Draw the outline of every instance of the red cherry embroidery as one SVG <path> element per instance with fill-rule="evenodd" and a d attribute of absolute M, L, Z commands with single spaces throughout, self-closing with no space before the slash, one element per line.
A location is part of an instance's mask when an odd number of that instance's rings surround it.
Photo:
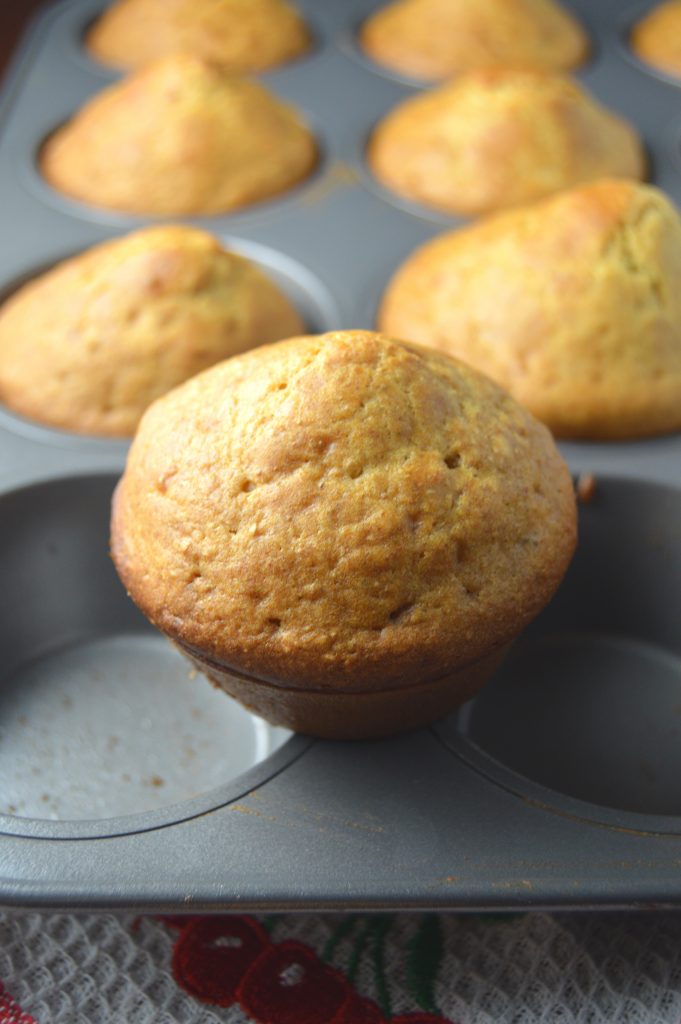
<path fill-rule="evenodd" d="M 204 915 L 159 915 L 154 918 L 168 927 L 178 929 L 181 931 L 194 922 L 203 919 Z M 140 919 L 137 919 L 134 923 L 134 927 L 136 927 Z"/>
<path fill-rule="evenodd" d="M 35 1019 L 24 1011 L 6 991 L 0 981 L 0 1024 L 36 1024 Z"/>
<path fill-rule="evenodd" d="M 351 990 L 347 980 L 340 972 L 325 964 L 306 946 L 291 939 L 271 947 L 262 953 L 249 969 L 237 989 L 237 997 L 243 1009 L 260 1024 L 331 1024 L 337 1011 L 346 1001 Z"/>
<path fill-rule="evenodd" d="M 333 1018 L 331 1024 L 387 1024 L 386 1020 L 379 1008 L 375 1003 L 352 992 L 346 1001 Z"/>
<path fill-rule="evenodd" d="M 195 918 L 189 924 L 184 926 L 173 952 L 172 968 L 175 979 L 189 993 L 202 1000 L 221 1006 L 228 1006 L 234 1002 L 236 989 L 244 974 L 270 942 L 263 928 L 253 919 L 245 917 L 220 916 Z"/>

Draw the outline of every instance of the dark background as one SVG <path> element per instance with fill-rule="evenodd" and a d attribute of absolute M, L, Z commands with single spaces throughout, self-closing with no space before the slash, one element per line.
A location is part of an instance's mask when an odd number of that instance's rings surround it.
<path fill-rule="evenodd" d="M 0 77 L 3 77 L 11 55 L 32 16 L 45 4 L 45 0 L 8 0 L 0 5 Z"/>

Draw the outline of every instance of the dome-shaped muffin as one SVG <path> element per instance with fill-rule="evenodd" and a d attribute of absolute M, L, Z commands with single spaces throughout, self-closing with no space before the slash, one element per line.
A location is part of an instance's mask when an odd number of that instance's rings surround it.
<path fill-rule="evenodd" d="M 569 70 L 584 61 L 589 49 L 588 38 L 575 19 L 552 0 L 397 0 L 370 16 L 360 30 L 360 44 L 373 60 L 395 71 L 416 77 L 433 80 L 451 77 L 466 71 L 492 65 L 553 71 Z"/>
<path fill-rule="evenodd" d="M 228 211 L 280 193 L 308 175 L 316 162 L 316 146 L 312 136 L 294 111 L 256 83 L 230 75 L 216 65 L 194 56 L 176 53 L 144 68 L 92 98 L 78 114 L 50 137 L 41 151 L 41 169 L 48 182 L 63 193 L 88 203 L 125 212 L 144 214 L 207 214 Z"/>
<path fill-rule="evenodd" d="M 0 310 L 0 400 L 20 414 L 49 425 L 81 433 L 116 436 L 132 435 L 145 408 L 157 397 L 212 364 L 257 345 L 301 332 L 301 318 L 273 283 L 246 259 L 224 250 L 213 236 L 192 227 L 154 227 L 99 245 L 63 263 L 21 288 Z"/>
<path fill-rule="evenodd" d="M 303 20 L 292 6 L 282 0 L 150 0 L 117 0 L 95 23 L 86 36 L 86 47 L 94 58 L 106 64 L 125 69 L 136 68 L 175 51 L 193 53 L 220 64 L 230 71 L 241 73 L 267 69 L 300 56 L 310 47 L 310 36 Z"/>
<path fill-rule="evenodd" d="M 186 383 L 155 403 L 143 417 L 114 499 L 112 545 L 114 561 L 128 592 L 153 623 L 177 642 L 216 683 L 271 721 L 317 735 L 350 738 L 399 732 L 441 716 L 472 695 L 495 666 L 509 643 L 550 598 L 570 561 L 575 539 L 575 504 L 569 474 L 546 429 L 487 378 L 441 354 L 369 332 L 349 331 L 288 340 L 227 361 Z"/>
<path fill-rule="evenodd" d="M 638 58 L 657 69 L 675 76 L 681 76 L 681 0 L 668 0 L 649 11 L 633 28 L 630 38 L 630 47 Z"/>
<path fill-rule="evenodd" d="M 638 178 L 645 176 L 645 157 L 634 129 L 596 102 L 580 86 L 563 76 L 533 71 L 513 71 L 499 68 L 469 73 L 444 86 L 409 99 L 398 106 L 377 126 L 370 140 L 367 155 L 372 172 L 383 185 L 400 195 L 454 214 L 473 215 L 535 199 L 567 187 L 608 175 Z"/>
<path fill-rule="evenodd" d="M 379 317 L 380 328 L 431 346 L 469 362 L 499 382 L 559 436 L 591 438 L 637 437 L 681 429 L 681 218 L 662 193 L 652 187 L 620 180 L 607 180 L 585 186 L 438 237 L 416 251 L 394 277 L 384 297 Z"/>

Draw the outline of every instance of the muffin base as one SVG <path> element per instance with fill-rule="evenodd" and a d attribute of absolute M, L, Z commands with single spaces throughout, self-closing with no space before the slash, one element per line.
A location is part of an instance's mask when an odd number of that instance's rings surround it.
<path fill-rule="evenodd" d="M 485 683 L 506 655 L 511 644 L 506 644 L 472 663 L 460 667 L 439 678 L 410 686 L 367 692 L 357 692 L 287 688 L 237 674 L 177 641 L 176 646 L 202 674 L 249 710 L 274 725 L 285 727 L 293 731 L 326 739 L 355 740 L 384 737 L 423 727 L 449 714 L 474 695 Z"/>

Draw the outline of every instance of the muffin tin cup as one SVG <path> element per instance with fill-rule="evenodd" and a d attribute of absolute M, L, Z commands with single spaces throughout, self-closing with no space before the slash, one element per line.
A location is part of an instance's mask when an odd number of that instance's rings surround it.
<path fill-rule="evenodd" d="M 47 127 L 34 142 L 32 159 L 24 161 L 20 173 L 27 187 L 42 201 L 66 212 L 71 216 L 100 222 L 106 225 L 126 227 L 130 230 L 152 222 L 161 223 L 190 219 L 199 226 L 205 226 L 208 222 L 228 217 L 233 224 L 249 223 L 253 219 L 276 217 L 294 207 L 307 191 L 317 186 L 327 173 L 327 154 L 328 146 L 323 130 L 299 105 L 298 111 L 316 142 L 318 158 L 308 174 L 295 180 L 288 188 L 245 204 L 232 210 L 204 212 L 162 214 L 153 212 L 147 213 L 88 203 L 80 198 L 61 191 L 46 178 L 41 169 L 41 154 L 50 137 L 63 127 L 70 118 L 63 119 Z"/>
<path fill-rule="evenodd" d="M 565 580 L 550 605 L 527 630 L 489 686 L 468 704 L 457 720 L 438 727 L 439 735 L 475 750 L 475 764 L 501 784 L 508 785 L 520 795 L 541 797 L 546 804 L 602 823 L 670 833 L 681 833 L 681 644 L 676 594 L 681 576 L 681 490 L 674 487 L 601 476 L 591 503 L 581 508 L 579 547 Z"/>
<path fill-rule="evenodd" d="M 0 495 L 0 574 L 4 582 L 0 631 L 3 659 L 0 688 L 0 776 L 3 780 L 0 814 L 52 820 L 106 819 L 161 809 L 220 787 L 264 760 L 290 738 L 289 732 L 268 725 L 192 678 L 185 661 L 145 620 L 126 596 L 108 555 L 108 517 L 115 476 L 62 477 Z"/>
<path fill-rule="evenodd" d="M 339 313 L 333 295 L 309 269 L 286 255 L 267 246 L 232 235 L 215 234 L 225 248 L 250 260 L 284 293 L 301 315 L 306 333 L 319 333 L 332 329 L 338 322 Z M 0 404 L 0 428 L 49 445 L 102 454 L 106 453 L 125 454 L 130 438 L 102 437 L 85 435 L 33 420 L 5 405 Z M 77 250 L 64 252 L 47 263 L 26 271 L 0 288 L 0 303 L 10 298 L 15 292 L 63 262 L 79 255 Z"/>
<path fill-rule="evenodd" d="M 677 611 L 681 573 L 681 440 L 678 435 L 628 443 L 561 443 L 573 475 L 594 474 L 591 502 L 580 505 L 580 543 L 574 563 L 553 602 L 516 642 L 488 684 L 458 711 L 415 690 L 401 723 L 413 729 L 397 737 L 350 742 L 314 739 L 266 724 L 213 686 L 138 613 L 117 579 L 108 554 L 109 501 L 125 461 L 127 442 L 69 435 L 0 409 L 0 628 L 4 657 L 0 680 L 0 904 L 22 907 L 124 907 L 159 911 L 398 908 L 477 909 L 681 905 L 681 645 Z M 358 0 L 353 5 L 297 0 L 312 23 L 318 46 L 309 56 L 262 76 L 269 89 L 306 112 L 323 141 L 325 160 L 317 176 L 286 195 L 239 214 L 189 219 L 261 265 L 294 301 L 311 331 L 373 326 L 383 287 L 413 249 L 460 222 L 386 196 L 363 165 L 366 137 L 380 116 L 425 85 L 396 78 L 356 53 L 355 31 L 379 0 Z M 81 49 L 82 32 L 103 7 L 103 0 L 63 0 L 36 20 L 6 88 L 1 109 L 0 194 L 8 242 L 0 254 L 0 291 L 5 293 L 64 257 L 158 219 L 108 214 L 62 198 L 41 180 L 34 158 L 44 135 L 117 75 L 96 65 Z M 622 13 L 616 0 L 569 2 L 594 39 L 594 56 L 576 75 L 602 102 L 635 121 L 651 152 L 654 182 L 681 201 L 677 84 L 644 69 L 622 49 Z M 227 685 L 248 704 L 252 695 L 232 681 Z M 435 713 L 446 716 L 425 729 L 420 723 Z"/>

